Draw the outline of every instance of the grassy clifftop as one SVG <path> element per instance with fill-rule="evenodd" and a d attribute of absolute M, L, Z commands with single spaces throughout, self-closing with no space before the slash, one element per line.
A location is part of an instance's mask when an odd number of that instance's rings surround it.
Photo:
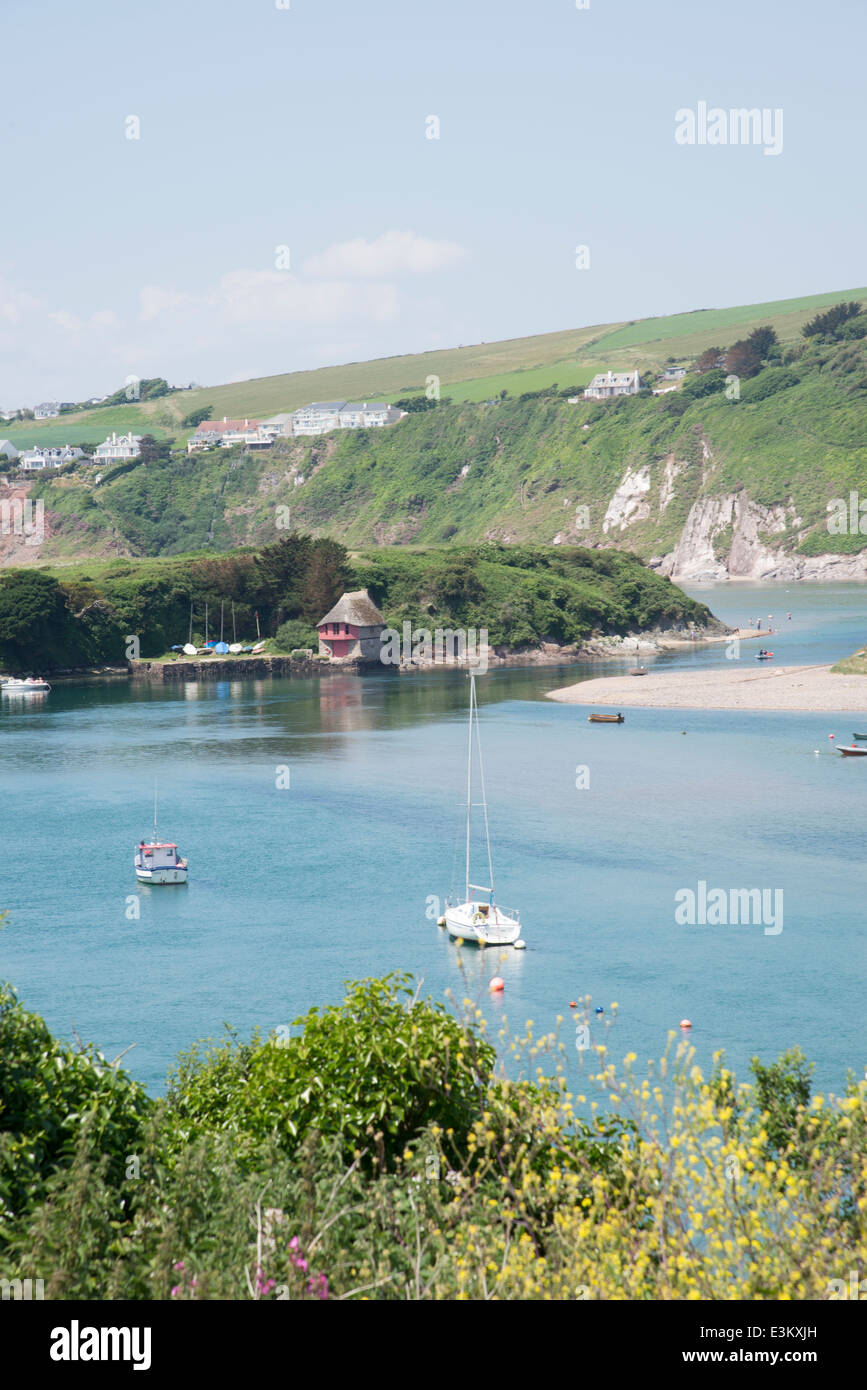
<path fill-rule="evenodd" d="M 295 372 L 177 392 L 150 401 L 72 413 L 48 422 L 14 422 L 0 429 L 0 437 L 9 437 L 19 449 L 44 444 L 100 442 L 112 429 L 186 438 L 183 418 L 209 404 L 214 417 L 260 417 L 295 409 L 313 400 L 395 398 L 423 390 L 428 376 L 438 376 L 443 394 L 457 401 L 483 401 L 506 389 L 513 395 L 552 386 L 583 386 L 597 370 L 638 368 L 643 372 L 657 369 L 669 359 L 689 361 L 711 345 L 725 344 L 763 324 L 773 325 L 782 344 L 797 341 L 803 324 L 819 309 L 843 299 L 867 299 L 867 289 L 850 289 L 776 301 L 596 325 L 543 334 Z"/>
<path fill-rule="evenodd" d="M 15 563 L 61 562 L 82 555 L 156 555 L 267 544 L 289 526 L 336 538 L 355 549 L 378 545 L 477 544 L 485 540 L 509 543 L 600 545 L 631 548 L 645 559 L 673 551 L 696 502 L 741 498 L 767 511 L 768 544 L 793 554 L 852 553 L 863 547 L 861 534 L 829 534 L 827 504 L 855 489 L 867 497 L 867 358 L 863 342 L 807 346 L 783 366 L 771 366 L 741 385 L 740 400 L 729 400 L 722 381 L 698 400 L 685 391 L 573 404 L 558 394 L 538 393 L 531 398 L 445 405 L 406 418 L 390 429 L 335 433 L 319 438 L 287 442 L 262 455 L 218 451 L 139 466 L 100 486 L 77 474 L 36 482 L 33 495 L 44 499 L 48 535 L 43 547 L 20 550 Z M 712 540 L 719 557 L 732 542 L 723 517 Z"/>

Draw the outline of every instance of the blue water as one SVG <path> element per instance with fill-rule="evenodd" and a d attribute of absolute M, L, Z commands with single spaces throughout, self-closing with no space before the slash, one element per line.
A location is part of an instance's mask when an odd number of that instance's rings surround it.
<path fill-rule="evenodd" d="M 523 953 L 459 951 L 425 914 L 429 899 L 447 894 L 456 852 L 460 880 L 467 680 L 458 674 L 186 685 L 179 689 L 120 684 L 58 686 L 42 702 L 0 701 L 0 902 L 12 916 L 0 939 L 0 972 L 59 1035 L 93 1039 L 110 1059 L 133 1043 L 124 1064 L 157 1093 L 177 1052 L 230 1023 L 244 1034 L 288 1024 L 309 1006 L 339 1000 L 345 980 L 399 969 L 423 978 L 425 994 L 478 997 L 495 1033 L 505 1017 L 515 1031 L 530 1017 L 537 1033 L 552 1028 L 572 1000 L 588 994 L 607 1011 L 592 1033 L 619 1056 L 657 1057 L 684 1015 L 702 1066 L 721 1048 L 740 1075 L 754 1054 L 768 1061 L 797 1043 L 816 1064 L 816 1085 L 837 1090 L 865 1064 L 865 803 L 867 764 L 834 756 L 827 735 L 867 731 L 867 715 L 853 716 L 634 710 L 622 727 L 591 726 L 584 710 L 544 700 L 544 690 L 624 666 L 494 671 L 478 684 L 499 901 L 521 908 L 528 949 Z M 867 589 L 861 586 L 692 586 L 690 591 L 731 623 L 773 612 L 778 663 L 825 662 L 857 649 L 867 633 Z M 760 925 L 682 926 L 675 923 L 675 893 L 703 880 L 711 887 L 783 890 L 783 930 L 771 936 Z M 178 841 L 192 868 L 188 887 L 148 889 L 134 880 L 132 848 L 150 830 L 153 774 L 160 774 L 160 833 Z M 724 647 L 662 657 L 668 665 L 724 663 Z M 491 999 L 485 985 L 496 972 L 507 981 L 504 996 Z M 575 788 L 577 766 L 589 767 L 589 788 Z M 291 786 L 280 789 L 278 768 L 289 766 Z"/>

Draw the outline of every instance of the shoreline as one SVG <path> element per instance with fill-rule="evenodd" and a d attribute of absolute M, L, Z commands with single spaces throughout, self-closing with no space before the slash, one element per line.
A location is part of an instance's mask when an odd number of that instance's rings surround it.
<path fill-rule="evenodd" d="M 833 674 L 831 665 L 731 669 L 715 668 L 705 671 L 650 672 L 641 678 L 618 676 L 595 678 L 546 693 L 546 698 L 567 704 L 628 708 L 713 710 L 753 712 L 858 713 L 867 721 L 867 679 L 860 675 Z"/>

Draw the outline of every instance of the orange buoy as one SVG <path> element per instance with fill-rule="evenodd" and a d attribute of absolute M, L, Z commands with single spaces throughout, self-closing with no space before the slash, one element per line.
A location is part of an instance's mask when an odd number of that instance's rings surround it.
<path fill-rule="evenodd" d="M 569 1007 L 572 1008 L 577 1008 L 578 1006 L 577 1002 L 575 1001 L 570 1001 Z"/>
<path fill-rule="evenodd" d="M 492 992 L 502 992 L 505 988 L 505 982 L 501 977 L 496 976 L 491 979 L 489 986 L 489 990 Z"/>
<path fill-rule="evenodd" d="M 833 740 L 835 737 L 836 736 L 832 733 L 828 735 L 829 740 Z"/>
<path fill-rule="evenodd" d="M 680 1023 L 681 1029 L 686 1030 L 691 1029 L 692 1025 L 690 1019 L 683 1019 Z"/>

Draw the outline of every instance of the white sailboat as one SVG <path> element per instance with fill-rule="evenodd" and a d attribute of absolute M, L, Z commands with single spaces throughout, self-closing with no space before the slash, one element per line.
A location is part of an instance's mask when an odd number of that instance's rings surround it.
<path fill-rule="evenodd" d="M 153 838 L 151 842 L 146 842 L 142 839 L 136 848 L 134 861 L 137 877 L 140 882 L 155 884 L 172 884 L 187 883 L 188 863 L 186 859 L 179 857 L 177 844 L 158 841 L 157 818 L 157 786 L 155 778 L 154 791 L 154 807 Z"/>
<path fill-rule="evenodd" d="M 512 945 L 523 948 L 519 911 L 501 907 L 495 902 L 493 869 L 478 719 L 478 708 L 475 684 L 475 674 L 471 672 L 467 769 L 466 847 L 465 898 L 460 904 L 447 900 L 443 923 L 452 937 L 481 945 Z M 479 804 L 483 811 L 487 853 L 488 885 L 471 884 L 471 820 L 473 785 L 473 748 L 474 734 L 478 761 L 479 779 L 482 800 Z"/>

